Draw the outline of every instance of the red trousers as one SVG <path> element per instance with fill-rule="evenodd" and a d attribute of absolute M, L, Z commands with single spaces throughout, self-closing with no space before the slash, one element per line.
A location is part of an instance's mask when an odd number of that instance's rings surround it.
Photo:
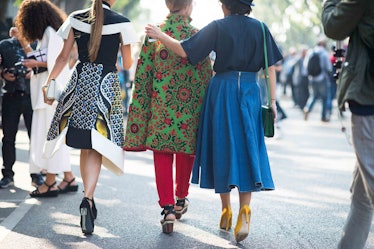
<path fill-rule="evenodd" d="M 175 183 L 176 185 L 174 194 L 173 169 L 173 164 L 174 154 L 171 154 L 159 152 L 154 152 L 154 158 L 155 176 L 158 194 L 159 196 L 159 204 L 162 208 L 166 205 L 175 205 L 175 196 L 179 198 L 185 198 L 188 194 L 190 178 L 191 173 L 195 156 L 191 155 L 181 154 L 175 154 L 176 160 L 176 176 Z"/>

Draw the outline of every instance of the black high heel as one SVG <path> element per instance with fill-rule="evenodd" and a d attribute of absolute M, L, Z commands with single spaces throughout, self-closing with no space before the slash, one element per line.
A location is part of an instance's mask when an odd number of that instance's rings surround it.
<path fill-rule="evenodd" d="M 95 220 L 97 217 L 97 211 L 96 207 L 93 196 L 91 202 L 92 200 L 92 213 Z M 83 193 L 85 192 L 83 191 L 82 191 Z"/>
<path fill-rule="evenodd" d="M 94 198 L 92 198 L 92 210 L 93 218 L 96 219 L 97 217 L 97 211 L 96 206 L 94 200 Z"/>
<path fill-rule="evenodd" d="M 184 199 L 177 199 L 176 207 L 177 206 L 178 206 L 183 208 L 180 210 L 175 210 L 175 213 L 176 219 L 179 219 L 183 216 L 182 215 L 186 213 L 188 208 L 189 202 L 190 201 L 186 198 L 182 198 Z"/>
<path fill-rule="evenodd" d="M 161 215 L 164 215 L 164 218 L 160 221 L 162 226 L 163 233 L 169 234 L 173 232 L 173 225 L 175 220 L 173 219 L 167 219 L 167 216 L 170 214 L 174 214 L 175 216 L 174 206 L 172 205 L 168 205 L 163 207 L 164 208 L 162 212 L 161 211 Z"/>
<path fill-rule="evenodd" d="M 93 202 L 93 199 L 89 199 L 88 197 L 84 197 L 82 200 L 82 202 L 80 205 L 80 209 L 81 219 L 80 223 L 82 231 L 85 234 L 92 234 L 94 230 L 94 217 L 92 209 L 90 205 L 89 201 Z"/>

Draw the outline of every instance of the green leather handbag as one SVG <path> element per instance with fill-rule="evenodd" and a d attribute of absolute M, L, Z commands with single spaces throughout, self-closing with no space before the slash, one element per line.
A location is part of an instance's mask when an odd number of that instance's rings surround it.
<path fill-rule="evenodd" d="M 265 30 L 262 21 L 261 23 L 264 39 L 264 45 L 265 65 L 265 79 L 267 87 L 267 95 L 268 99 L 267 104 L 262 106 L 262 117 L 264 132 L 264 136 L 267 137 L 274 137 L 274 114 L 272 108 L 270 93 L 270 84 L 269 80 L 268 63 L 266 40 Z"/>

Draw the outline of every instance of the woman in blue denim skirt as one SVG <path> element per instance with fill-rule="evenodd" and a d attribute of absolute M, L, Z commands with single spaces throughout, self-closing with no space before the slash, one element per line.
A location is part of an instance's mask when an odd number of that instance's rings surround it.
<path fill-rule="evenodd" d="M 216 73 L 209 83 L 201 113 L 198 131 L 196 157 L 194 165 L 192 183 L 200 183 L 200 187 L 213 189 L 220 194 L 222 205 L 220 228 L 227 230 L 231 228 L 232 216 L 230 197 L 230 191 L 236 187 L 239 192 L 240 209 L 234 235 L 237 242 L 244 240 L 249 234 L 249 223 L 251 211 L 249 207 L 252 192 L 268 190 L 273 190 L 274 186 L 264 139 L 264 133 L 262 125 L 261 104 L 259 87 L 256 81 L 256 74 L 261 68 L 265 69 L 264 44 L 264 35 L 261 22 L 248 16 L 252 12 L 253 0 L 220 0 L 224 15 L 223 19 L 213 21 L 189 39 L 180 42 L 173 39 L 166 34 L 161 32 L 159 28 L 153 25 L 148 25 L 145 30 L 148 36 L 159 40 L 174 52 L 183 57 L 187 57 L 191 63 L 195 64 L 204 58 L 213 50 L 216 54 L 216 58 L 213 69 Z M 276 119 L 275 90 L 275 71 L 274 64 L 283 58 L 266 25 L 264 25 L 269 66 L 270 84 L 270 90 L 273 112 Z"/>

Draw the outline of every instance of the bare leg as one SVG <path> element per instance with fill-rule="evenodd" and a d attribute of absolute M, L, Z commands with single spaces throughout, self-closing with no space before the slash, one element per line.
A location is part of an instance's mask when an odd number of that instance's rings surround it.
<path fill-rule="evenodd" d="M 230 192 L 226 193 L 221 193 L 220 195 L 222 206 L 222 211 L 225 208 L 231 209 L 230 193 Z"/>
<path fill-rule="evenodd" d="M 251 198 L 251 194 L 253 193 L 249 192 L 241 192 L 240 194 L 239 192 L 239 196 L 240 208 L 241 208 L 245 205 L 250 205 Z"/>
<path fill-rule="evenodd" d="M 73 173 L 71 172 L 73 171 L 67 171 L 69 172 L 64 172 L 64 179 L 68 181 L 73 179 L 74 177 Z"/>
<path fill-rule="evenodd" d="M 68 182 L 69 182 L 75 178 L 74 173 L 73 175 L 72 171 L 67 171 L 69 172 L 64 172 L 64 180 L 63 182 L 62 180 L 58 186 L 60 189 L 64 189 L 68 184 Z M 71 185 L 75 185 L 77 184 L 75 180 L 71 183 Z"/>
<path fill-rule="evenodd" d="M 235 227 L 234 232 L 234 236 L 237 242 L 239 242 L 243 240 L 248 236 L 250 228 L 250 219 L 251 211 L 249 207 L 251 199 L 251 192 L 239 192 L 239 196 L 240 208 L 236 226 Z"/>
<path fill-rule="evenodd" d="M 232 225 L 232 214 L 230 198 L 230 192 L 226 193 L 221 193 L 220 195 L 222 207 L 222 212 L 219 226 L 221 227 L 219 228 L 226 230 L 226 231 L 230 229 Z"/>
<path fill-rule="evenodd" d="M 81 149 L 80 156 L 80 163 L 81 177 L 83 178 L 84 176 L 82 174 L 82 170 L 81 170 L 86 161 L 88 150 L 84 149 Z"/>
<path fill-rule="evenodd" d="M 84 192 L 84 197 L 80 205 L 81 219 L 80 223 L 82 230 L 83 234 L 91 234 L 94 229 L 94 221 L 97 216 L 97 212 L 93 199 L 95 190 L 99 176 L 101 168 L 102 159 L 102 155 L 96 151 L 92 149 L 81 149 L 80 164 L 80 170 L 83 182 Z"/>
<path fill-rule="evenodd" d="M 92 199 L 94 195 L 94 193 L 99 176 L 101 168 L 102 159 L 102 155 L 96 151 L 92 150 L 82 149 L 81 152 L 80 165 L 80 169 L 83 182 L 84 190 L 84 197 L 89 197 L 87 198 Z"/>

